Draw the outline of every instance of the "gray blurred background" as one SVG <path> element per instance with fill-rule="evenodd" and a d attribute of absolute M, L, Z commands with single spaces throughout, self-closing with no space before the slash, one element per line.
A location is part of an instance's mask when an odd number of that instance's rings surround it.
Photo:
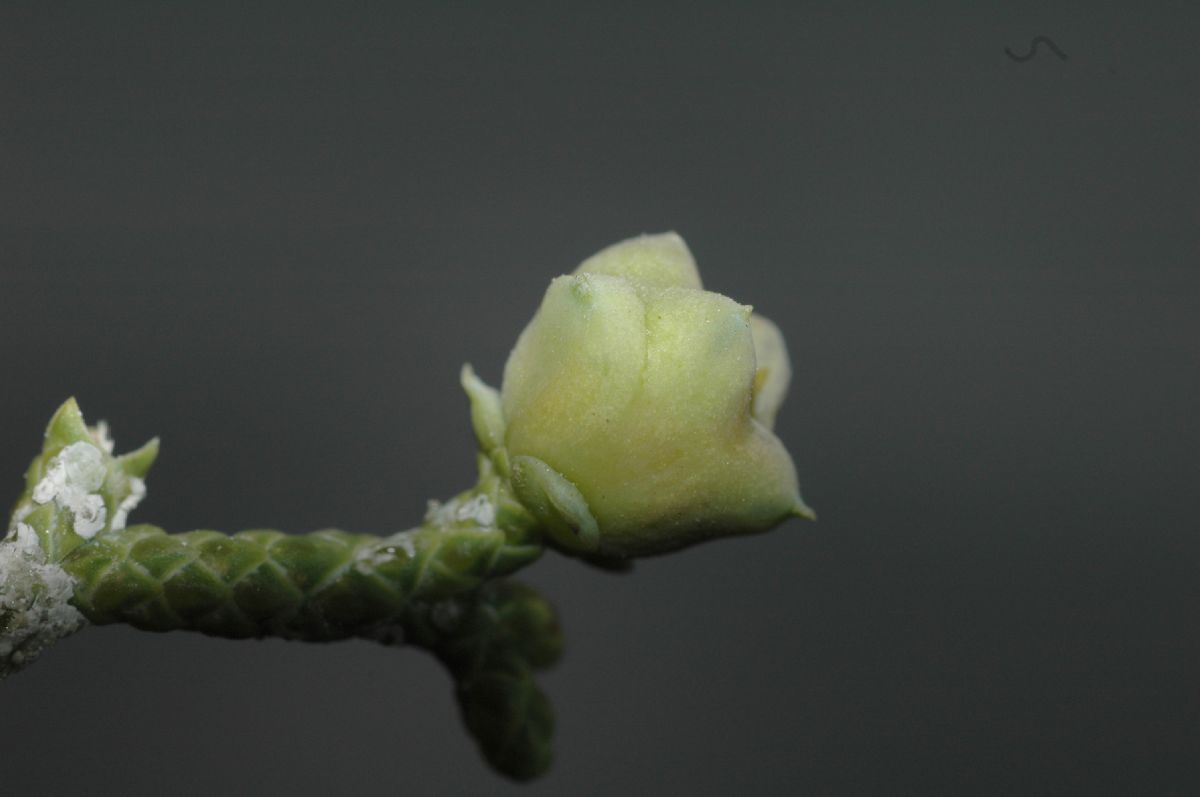
<path fill-rule="evenodd" d="M 0 469 L 14 498 L 48 416 L 68 394 L 113 426 L 120 449 L 161 434 L 164 449 L 136 518 L 168 527 L 396 530 L 418 521 L 428 498 L 447 497 L 473 480 L 472 436 L 456 374 L 467 359 L 492 383 L 550 279 L 606 244 L 645 231 L 679 230 L 693 248 L 708 287 L 752 304 L 784 329 L 797 372 L 778 424 L 820 523 L 791 522 L 765 536 L 710 544 L 611 576 L 550 555 L 527 574 L 559 606 L 569 653 L 544 680 L 559 715 L 556 766 L 533 786 L 513 786 L 487 770 L 460 725 L 445 674 L 427 655 L 356 642 L 317 647 L 92 628 L 0 687 L 0 774 L 6 794 L 633 794 L 1193 794 L 1200 785 L 1200 546 L 1195 498 L 1200 465 L 1200 102 L 1199 13 L 1186 6 L 844 6 L 794 4 L 273 6 L 143 3 L 0 5 Z M 1058 45 L 1018 62 L 1039 34 Z"/>

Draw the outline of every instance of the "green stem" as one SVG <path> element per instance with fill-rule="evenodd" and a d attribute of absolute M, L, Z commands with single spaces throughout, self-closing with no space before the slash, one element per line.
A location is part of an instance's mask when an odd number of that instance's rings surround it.
<path fill-rule="evenodd" d="M 61 564 L 76 581 L 74 604 L 92 624 L 126 623 L 147 631 L 193 630 L 215 636 L 235 638 L 274 636 L 311 641 L 324 641 L 364 635 L 374 629 L 402 621 L 411 603 L 441 599 L 475 591 L 488 579 L 510 574 L 538 557 L 543 549 L 535 544 L 511 543 L 504 531 L 467 522 L 453 526 L 429 525 L 387 538 L 329 530 L 294 536 L 268 530 L 252 530 L 230 535 L 204 530 L 171 535 L 153 526 L 141 525 L 102 534 L 74 550 Z"/>

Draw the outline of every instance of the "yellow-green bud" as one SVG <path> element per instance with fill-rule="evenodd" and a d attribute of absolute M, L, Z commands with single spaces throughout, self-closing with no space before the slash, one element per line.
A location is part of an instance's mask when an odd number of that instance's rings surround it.
<path fill-rule="evenodd" d="M 764 530 L 792 515 L 813 516 L 800 497 L 792 459 L 770 428 L 791 376 L 786 349 L 776 326 L 751 314 L 751 308 L 702 288 L 692 256 L 679 235 L 646 235 L 616 244 L 583 262 L 573 275 L 554 278 L 535 317 L 523 331 L 506 365 L 499 403 L 472 374 L 469 378 L 473 402 L 475 425 L 482 446 L 495 457 L 500 436 L 514 491 L 562 548 L 603 557 L 641 556 L 666 552 L 710 538 Z"/>

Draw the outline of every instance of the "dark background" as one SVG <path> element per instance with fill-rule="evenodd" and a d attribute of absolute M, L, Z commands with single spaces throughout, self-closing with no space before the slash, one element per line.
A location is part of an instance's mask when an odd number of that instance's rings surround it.
<path fill-rule="evenodd" d="M 472 437 L 456 373 L 467 359 L 492 383 L 548 281 L 602 246 L 640 232 L 677 229 L 693 247 L 708 287 L 749 303 L 782 326 L 797 372 L 778 424 L 820 523 L 790 522 L 767 536 L 708 544 L 613 577 L 551 555 L 527 574 L 561 609 L 569 654 L 544 680 L 559 715 L 556 765 L 541 782 L 517 788 L 488 771 L 459 723 L 446 676 L 428 656 L 358 643 L 310 646 L 92 628 L 0 687 L 0 774 L 6 794 L 223 794 L 1193 794 L 1200 785 L 1200 555 L 1196 502 L 1200 336 L 1200 14 L 1186 6 L 946 6 L 712 5 L 280 7 L 147 3 L 0 6 L 0 470 L 13 497 L 52 410 L 73 393 L 90 419 L 109 419 L 121 449 L 160 433 L 164 449 L 136 518 L 169 527 L 395 530 L 417 522 L 427 498 L 447 497 L 473 480 Z M 1068 55 L 1012 60 L 1045 34 Z"/>

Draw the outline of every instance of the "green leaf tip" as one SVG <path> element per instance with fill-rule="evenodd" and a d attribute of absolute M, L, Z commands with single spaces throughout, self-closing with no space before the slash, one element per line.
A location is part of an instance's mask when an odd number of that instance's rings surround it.
<path fill-rule="evenodd" d="M 61 404 L 49 421 L 45 433 L 45 447 L 63 447 L 75 442 L 91 440 L 91 436 L 83 418 L 79 405 L 74 397 L 70 397 Z"/>
<path fill-rule="evenodd" d="M 149 470 L 156 460 L 160 449 L 160 441 L 159 437 L 154 437 L 134 451 L 128 452 L 117 457 L 118 464 L 127 475 L 144 479 Z"/>
<path fill-rule="evenodd" d="M 460 374 L 460 382 L 470 401 L 470 413 L 473 429 L 481 450 L 486 454 L 490 454 L 504 444 L 505 424 L 499 392 L 482 381 L 475 373 L 470 363 L 463 365 Z"/>

